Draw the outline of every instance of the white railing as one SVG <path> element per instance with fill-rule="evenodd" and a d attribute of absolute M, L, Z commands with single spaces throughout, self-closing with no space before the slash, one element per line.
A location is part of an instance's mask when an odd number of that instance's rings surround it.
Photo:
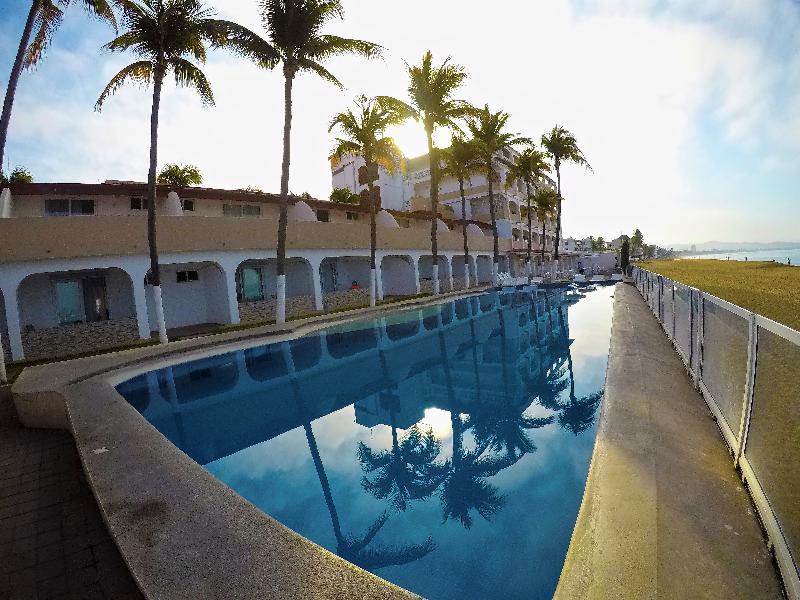
<path fill-rule="evenodd" d="M 632 272 L 635 283 L 674 346 L 715 418 L 760 516 L 790 599 L 800 599 L 800 574 L 797 569 L 800 552 L 800 332 L 709 294 L 635 266 Z"/>

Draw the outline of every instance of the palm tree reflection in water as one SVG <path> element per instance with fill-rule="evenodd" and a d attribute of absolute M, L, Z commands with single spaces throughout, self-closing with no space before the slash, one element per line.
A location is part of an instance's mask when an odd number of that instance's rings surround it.
<path fill-rule="evenodd" d="M 436 546 L 429 536 L 423 543 L 394 547 L 372 545 L 373 540 L 387 521 L 390 515 L 385 510 L 361 536 L 348 536 L 343 534 L 337 510 L 333 498 L 330 485 L 319 451 L 307 410 L 301 395 L 297 380 L 293 377 L 292 386 L 295 400 L 303 420 L 303 425 L 308 445 L 321 486 L 330 517 L 337 545 L 336 554 L 350 562 L 367 570 L 373 570 L 389 566 L 406 564 L 429 554 Z"/>
<path fill-rule="evenodd" d="M 504 505 L 505 497 L 489 479 L 538 449 L 531 436 L 532 431 L 557 422 L 564 429 L 578 435 L 592 426 L 602 397 L 602 390 L 582 397 L 575 397 L 574 373 L 566 320 L 559 301 L 558 314 L 554 320 L 550 294 L 544 294 L 548 328 L 539 328 L 538 318 L 532 318 L 531 344 L 537 357 L 536 368 L 521 371 L 522 402 L 516 400 L 508 363 L 516 358 L 509 349 L 506 315 L 510 308 L 496 307 L 498 325 L 488 342 L 481 344 L 477 339 L 474 314 L 469 320 L 469 347 L 475 386 L 468 407 L 463 404 L 464 395 L 456 393 L 448 355 L 448 347 L 441 312 L 435 316 L 441 369 L 443 373 L 452 430 L 452 456 L 444 462 L 437 461 L 442 447 L 432 431 L 413 424 L 403 435 L 398 434 L 397 415 L 403 412 L 397 382 L 391 378 L 384 349 L 380 345 L 378 350 L 385 388 L 379 392 L 380 405 L 389 413 L 392 442 L 390 449 L 374 450 L 362 441 L 358 442 L 357 455 L 362 471 L 362 488 L 377 499 L 388 501 L 388 507 L 362 535 L 353 537 L 344 535 L 310 422 L 296 383 L 295 396 L 304 419 L 304 430 L 330 515 L 339 555 L 353 563 L 367 569 L 404 564 L 421 558 L 436 549 L 432 539 L 398 548 L 374 546 L 373 541 L 393 512 L 405 512 L 415 502 L 424 502 L 438 495 L 442 508 L 443 521 L 456 520 L 466 529 L 472 528 L 475 513 L 489 521 Z M 493 394 L 481 382 L 481 363 L 500 366 L 502 392 Z M 554 414 L 537 418 L 527 413 L 534 403 Z M 472 433 L 474 448 L 465 448 L 464 435 Z M 467 360 L 467 349 L 462 347 L 460 357 Z M 479 361 L 478 349 L 482 344 L 484 357 Z M 569 401 L 560 399 L 569 388 Z"/>

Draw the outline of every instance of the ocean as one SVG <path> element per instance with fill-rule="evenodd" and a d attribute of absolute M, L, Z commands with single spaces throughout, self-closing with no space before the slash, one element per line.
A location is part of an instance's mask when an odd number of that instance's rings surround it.
<path fill-rule="evenodd" d="M 726 252 L 710 254 L 700 254 L 685 256 L 689 259 L 712 259 L 750 261 L 772 261 L 785 263 L 789 263 L 794 266 L 800 264 L 800 248 L 792 248 L 790 249 L 781 249 L 755 250 L 732 252 Z"/>

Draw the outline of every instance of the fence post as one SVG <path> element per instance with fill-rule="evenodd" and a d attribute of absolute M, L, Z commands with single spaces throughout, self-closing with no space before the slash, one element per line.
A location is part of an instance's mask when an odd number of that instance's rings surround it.
<path fill-rule="evenodd" d="M 698 328 L 698 359 L 697 374 L 696 376 L 698 388 L 700 383 L 702 382 L 703 362 L 704 346 L 704 293 L 698 290 L 698 315 L 699 319 Z"/>
<path fill-rule="evenodd" d="M 747 367 L 745 393 L 744 393 L 742 413 L 738 433 L 738 443 L 734 459 L 734 465 L 738 468 L 739 461 L 744 451 L 746 440 L 749 430 L 750 416 L 754 394 L 757 363 L 758 339 L 758 327 L 755 313 L 750 313 L 749 322 L 748 356 Z"/>

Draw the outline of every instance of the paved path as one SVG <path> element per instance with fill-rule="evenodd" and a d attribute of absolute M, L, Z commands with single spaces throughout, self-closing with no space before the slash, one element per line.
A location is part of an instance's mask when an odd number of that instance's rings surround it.
<path fill-rule="evenodd" d="M 28 600 L 56 598 L 133 600 L 141 597 L 102 520 L 93 497 L 85 481 L 73 440 L 66 431 L 26 429 L 19 424 L 12 403 L 0 397 L 0 599 Z"/>
<path fill-rule="evenodd" d="M 587 488 L 557 592 L 556 598 L 676 598 L 765 599 L 782 597 L 780 585 L 748 495 L 734 469 L 726 447 L 706 405 L 692 385 L 677 354 L 634 286 L 619 283 L 616 288 L 611 347 L 603 407 Z"/>

